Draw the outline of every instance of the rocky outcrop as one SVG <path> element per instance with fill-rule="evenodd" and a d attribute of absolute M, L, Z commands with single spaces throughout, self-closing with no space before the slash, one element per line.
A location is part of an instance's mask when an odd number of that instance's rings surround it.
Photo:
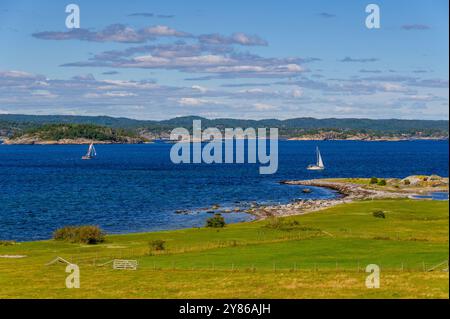
<path fill-rule="evenodd" d="M 341 204 L 352 202 L 356 200 L 377 199 L 400 198 L 407 198 L 411 196 L 411 193 L 405 192 L 395 192 L 364 188 L 363 185 L 344 182 L 337 182 L 322 180 L 305 180 L 301 181 L 281 181 L 282 184 L 307 186 L 316 187 L 325 187 L 336 191 L 341 195 L 337 198 L 333 199 L 311 200 L 299 200 L 293 203 L 277 205 L 253 207 L 246 212 L 253 214 L 259 219 L 263 219 L 275 216 L 286 216 L 299 215 L 321 210 L 327 208 Z"/>

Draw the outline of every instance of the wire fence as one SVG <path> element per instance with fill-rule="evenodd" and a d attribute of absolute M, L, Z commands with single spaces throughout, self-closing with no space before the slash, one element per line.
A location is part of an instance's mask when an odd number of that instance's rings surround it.
<path fill-rule="evenodd" d="M 191 263 L 187 261 L 171 261 L 169 260 L 161 261 L 149 259 L 143 256 L 135 256 L 132 254 L 117 253 L 106 256 L 90 257 L 69 256 L 68 259 L 71 263 L 101 267 L 103 265 L 115 259 L 126 259 L 139 261 L 139 269 L 162 270 L 213 271 L 250 272 L 264 271 L 279 272 L 288 272 L 305 271 L 318 272 L 322 271 L 331 272 L 366 272 L 366 267 L 371 264 L 379 266 L 381 271 L 400 272 L 419 272 L 442 271 L 448 271 L 448 260 L 434 261 L 422 261 L 382 262 L 364 260 L 315 262 L 310 261 L 288 262 L 242 262 L 224 261 L 216 262 L 212 261 L 208 262 Z"/>

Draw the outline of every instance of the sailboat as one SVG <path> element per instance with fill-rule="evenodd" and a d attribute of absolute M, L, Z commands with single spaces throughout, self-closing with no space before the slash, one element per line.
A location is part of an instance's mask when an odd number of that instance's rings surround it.
<path fill-rule="evenodd" d="M 93 143 L 92 142 L 89 146 L 88 150 L 86 154 L 87 155 L 82 156 L 83 161 L 84 160 L 88 160 L 94 158 L 97 154 Z"/>
<path fill-rule="evenodd" d="M 319 148 L 317 146 L 316 151 L 317 159 L 317 163 L 315 164 L 311 164 L 306 168 L 309 170 L 323 170 L 325 169 L 324 165 L 320 152 Z"/>

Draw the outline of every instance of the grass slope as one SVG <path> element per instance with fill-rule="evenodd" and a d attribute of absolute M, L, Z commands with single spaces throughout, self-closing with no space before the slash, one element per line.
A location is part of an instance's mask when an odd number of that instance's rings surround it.
<path fill-rule="evenodd" d="M 286 218 L 281 221 L 262 221 L 230 225 L 220 230 L 202 228 L 150 233 L 108 236 L 104 244 L 90 246 L 51 241 L 20 243 L 9 246 L 0 246 L 0 255 L 26 255 L 26 258 L 14 259 L 0 258 L 0 298 L 26 297 L 31 298 L 334 298 L 448 298 L 449 289 L 448 272 L 423 272 L 434 265 L 448 259 L 449 212 L 447 202 L 408 200 L 383 200 L 358 202 L 335 207 L 316 213 Z M 65 289 L 65 274 L 63 265 L 44 266 L 58 255 L 79 265 L 81 272 L 81 289 Z M 365 266 L 376 262 L 381 268 L 381 289 L 365 289 Z M 98 266 L 114 258 L 138 259 L 139 263 L 138 271 L 111 270 L 111 265 Z M 149 255 L 148 242 L 155 239 L 166 240 L 166 251 Z M 375 210 L 384 210 L 387 219 L 374 218 L 371 213 Z"/>

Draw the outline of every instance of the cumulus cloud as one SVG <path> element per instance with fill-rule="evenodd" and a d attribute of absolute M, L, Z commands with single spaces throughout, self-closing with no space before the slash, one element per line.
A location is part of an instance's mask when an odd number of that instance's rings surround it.
<path fill-rule="evenodd" d="M 263 83 L 249 82 L 250 88 L 236 91 L 228 90 L 217 90 L 196 84 L 191 86 L 166 86 L 150 81 L 141 81 L 106 79 L 96 79 L 88 74 L 75 76 L 69 79 L 50 79 L 44 76 L 21 71 L 0 71 L 0 100 L 3 112 L 11 113 L 54 114 L 74 114 L 123 116 L 141 118 L 164 118 L 192 114 L 192 109 L 199 115 L 212 115 L 226 117 L 254 118 L 272 116 L 275 110 L 280 117 L 297 116 L 301 112 L 302 116 L 321 116 L 338 112 L 356 116 L 378 116 L 383 109 L 393 116 L 403 112 L 409 116 L 416 114 L 425 107 L 434 110 L 435 117 L 443 113 L 441 104 L 445 104 L 448 99 L 448 89 L 443 87 L 449 83 L 446 79 L 425 79 L 403 76 L 381 76 L 314 81 L 303 76 L 299 79 L 281 82 L 272 82 L 270 88 L 263 88 Z M 210 107 L 220 105 L 212 112 Z M 278 89 L 282 84 L 287 87 Z M 257 84 L 262 87 L 250 87 Z"/>
<path fill-rule="evenodd" d="M 95 42 L 109 42 L 132 43 L 141 43 L 153 40 L 157 37 L 188 37 L 192 36 L 188 33 L 176 30 L 167 26 L 159 25 L 138 29 L 133 28 L 122 24 L 114 24 L 108 26 L 102 30 L 98 31 L 93 31 L 83 28 L 60 32 L 48 31 L 33 33 L 32 36 L 39 39 L 50 40 L 75 40 Z"/>
<path fill-rule="evenodd" d="M 57 95 L 50 92 L 51 91 L 45 90 L 33 90 L 32 92 L 31 90 L 31 95 L 41 98 L 48 98 L 52 99 L 57 97 Z"/>
<path fill-rule="evenodd" d="M 123 91 L 107 91 L 109 92 L 99 93 L 87 93 L 83 95 L 86 98 L 123 98 L 136 96 L 136 94 L 134 93 Z"/>
<path fill-rule="evenodd" d="M 182 37 L 191 37 L 192 35 L 186 32 L 179 31 L 177 30 L 164 25 L 158 25 L 150 27 L 141 29 L 139 32 L 144 34 L 147 35 L 154 36 L 158 36 L 163 37 L 161 36 Z"/>
<path fill-rule="evenodd" d="M 262 103 L 254 103 L 253 105 L 255 110 L 262 111 L 275 110 L 279 108 L 275 106 L 270 104 Z"/>
<path fill-rule="evenodd" d="M 203 99 L 201 99 L 189 97 L 182 97 L 184 98 L 180 98 L 178 101 L 179 104 L 185 106 L 198 106 L 207 104 L 211 104 L 213 102 Z"/>
<path fill-rule="evenodd" d="M 225 45 L 233 44 L 237 44 L 247 46 L 266 46 L 268 45 L 267 41 L 261 38 L 257 35 L 251 35 L 239 32 L 233 34 L 230 36 L 226 36 L 219 34 L 208 34 L 200 35 L 198 38 L 201 43 L 214 44 L 227 44 Z"/>
<path fill-rule="evenodd" d="M 299 88 L 295 88 L 297 89 L 293 89 L 290 93 L 292 97 L 297 98 L 302 97 L 303 95 L 303 90 Z"/>
<path fill-rule="evenodd" d="M 313 61 L 312 57 L 307 59 L 295 58 L 265 58 L 254 54 L 237 52 L 233 49 L 225 50 L 220 45 L 219 50 L 215 45 L 177 43 L 173 44 L 163 44 L 134 47 L 123 50 L 107 51 L 98 54 L 86 61 L 67 63 L 62 66 L 69 67 L 95 67 L 126 68 L 161 69 L 175 70 L 192 73 L 207 73 L 206 78 L 263 77 L 291 77 L 307 71 L 305 67 L 301 64 Z"/>
<path fill-rule="evenodd" d="M 193 85 L 192 88 L 193 90 L 203 93 L 207 92 L 208 90 L 207 88 L 199 85 Z"/>
<path fill-rule="evenodd" d="M 112 24 L 99 31 L 93 31 L 81 28 L 67 31 L 46 31 L 33 33 L 32 36 L 39 39 L 50 40 L 75 40 L 97 42 L 111 42 L 134 43 L 141 43 L 154 40 L 159 37 L 194 38 L 198 40 L 200 44 L 217 45 L 231 45 L 235 44 L 245 46 L 267 46 L 268 42 L 257 35 L 252 35 L 241 32 L 236 32 L 229 36 L 218 34 L 204 34 L 196 36 L 188 32 L 180 31 L 165 25 L 157 25 L 136 29 L 123 24 Z M 134 16 L 148 15 L 151 13 L 135 13 Z M 163 18 L 163 15 L 158 16 Z"/>

